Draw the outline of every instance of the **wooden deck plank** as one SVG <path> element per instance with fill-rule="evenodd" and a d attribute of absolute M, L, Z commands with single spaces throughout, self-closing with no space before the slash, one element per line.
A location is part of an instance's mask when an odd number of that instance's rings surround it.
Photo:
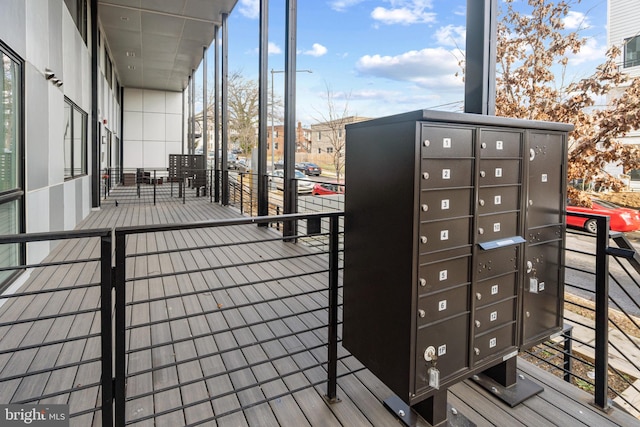
<path fill-rule="evenodd" d="M 218 266 L 253 261 L 262 263 L 127 283 L 126 301 L 143 301 L 126 309 L 127 325 L 137 325 L 156 320 L 164 323 L 128 330 L 126 340 L 133 349 L 156 343 L 164 345 L 156 349 L 135 352 L 128 356 L 128 369 L 130 373 L 177 361 L 177 365 L 154 372 L 127 378 L 127 395 L 133 396 L 162 387 L 169 387 L 168 391 L 127 402 L 127 412 L 130 420 L 148 416 L 165 409 L 170 412 L 133 425 L 183 425 L 208 420 L 206 425 L 230 426 L 243 425 L 310 425 L 381 426 L 400 425 L 381 403 L 392 392 L 367 370 L 341 377 L 337 384 L 342 403 L 328 405 L 322 398 L 326 386 L 309 386 L 326 378 L 326 360 L 326 348 L 306 349 L 326 342 L 327 329 L 307 330 L 326 324 L 327 285 L 326 254 L 279 260 L 272 259 L 308 254 L 319 249 L 278 241 L 256 244 L 251 241 L 280 236 L 275 230 L 252 225 L 245 226 L 132 236 L 127 239 L 127 251 L 131 253 L 246 240 L 251 243 L 223 248 L 155 255 L 127 259 L 128 277 Z M 607 416 L 588 406 L 588 402 L 573 393 L 577 390 L 535 367 L 520 369 L 528 376 L 542 377 L 545 391 L 514 409 L 507 407 L 470 382 L 457 383 L 449 392 L 449 402 L 479 426 L 508 425 L 538 426 L 540 422 L 565 425 L 637 425 L 637 420 L 617 409 Z M 104 208 L 83 220 L 82 227 L 190 222 L 240 216 L 238 211 L 200 200 L 182 205 L 179 201 L 151 207 L 136 203 Z M 0 320 L 8 315 L 25 318 L 58 311 L 90 308 L 99 305 L 99 292 L 89 289 L 10 301 L 0 308 Z M 98 313 L 78 317 L 68 324 L 60 320 L 38 322 L 37 326 L 14 325 L 1 331 L 0 347 L 88 333 L 99 327 Z M 54 389 L 54 383 L 73 384 L 81 378 L 94 378 L 99 369 L 98 363 L 24 380 L 21 384 L 2 382 L 0 396 L 36 395 Z M 29 284 L 34 289 L 84 282 L 96 282 L 99 276 L 95 267 L 66 267 L 34 271 Z M 85 360 L 99 354 L 95 339 L 51 347 L 57 364 L 76 359 Z M 99 252 L 98 239 L 60 243 L 50 256 L 57 259 L 96 256 Z M 0 356 L 0 378 L 7 375 L 6 370 L 21 366 L 23 370 L 45 365 L 44 353 L 23 351 L 8 357 Z M 85 409 L 99 403 L 99 391 L 92 389 L 86 393 L 73 393 L 67 398 L 76 407 Z M 346 357 L 339 362 L 339 373 L 347 373 L 362 366 L 339 345 L 339 354 Z M 240 403 L 251 404 L 301 387 L 305 389 L 240 411 Z M 256 282 L 256 284 L 234 289 L 222 289 L 229 284 Z M 311 271 L 319 272 L 286 280 L 283 275 L 305 273 Z M 211 416 L 234 412 L 213 422 Z M 44 379 L 49 381 L 43 390 L 36 382 Z M 322 290 L 295 298 L 292 294 Z M 231 326 L 238 327 L 232 332 L 218 333 Z M 184 409 L 175 409 L 194 402 L 203 402 Z M 245 303 L 255 303 L 250 307 L 232 308 Z M 152 303 L 146 300 L 155 297 L 164 299 Z M 90 415 L 76 421 L 95 420 Z M 203 291 L 195 295 L 182 295 L 194 291 Z M 273 339 L 257 346 L 256 341 Z M 239 345 L 247 345 L 242 350 L 234 349 Z M 247 390 L 233 392 L 246 385 Z M 197 379 L 220 374 L 202 381 Z M 219 350 L 232 350 L 218 355 Z M 277 317 L 295 315 L 286 319 Z"/>

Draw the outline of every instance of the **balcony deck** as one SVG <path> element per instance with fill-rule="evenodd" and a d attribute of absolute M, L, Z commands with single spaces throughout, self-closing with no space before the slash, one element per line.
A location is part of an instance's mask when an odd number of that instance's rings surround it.
<path fill-rule="evenodd" d="M 326 324 L 326 312 L 277 319 L 272 316 L 290 316 L 294 305 L 317 307 L 317 302 L 307 296 L 289 297 L 284 287 L 274 295 L 290 298 L 286 304 L 268 303 L 264 312 L 236 310 L 225 311 L 214 318 L 197 317 L 156 330 L 129 332 L 128 338 L 143 345 L 149 340 L 163 342 L 192 333 L 217 333 L 212 326 L 240 325 L 244 322 L 253 326 L 189 345 L 185 341 L 173 347 L 175 360 L 179 361 L 240 345 L 248 345 L 240 351 L 232 351 L 217 357 L 171 367 L 129 383 L 127 393 L 149 393 L 146 397 L 127 403 L 127 419 L 132 425 L 159 426 L 202 425 L 233 426 L 389 426 L 402 425 L 381 403 L 393 393 L 340 347 L 338 373 L 338 391 L 339 403 L 328 404 L 323 397 L 326 391 L 326 368 L 322 365 L 314 367 L 317 362 L 326 362 L 326 351 L 317 347 L 322 342 L 324 332 L 295 332 L 301 324 L 310 326 Z M 616 407 L 606 414 L 591 406 L 592 396 L 523 360 L 518 360 L 521 374 L 544 386 L 544 392 L 511 409 L 469 380 L 449 388 L 448 402 L 477 426 L 625 426 L 640 425 L 639 421 Z M 1 353 L 23 339 L 32 344 L 40 340 L 64 339 L 73 328 L 92 328 L 92 323 L 69 321 L 60 328 L 51 327 L 52 320 L 46 329 L 27 328 L 22 322 L 0 328 L 0 403 L 19 402 L 45 395 L 54 381 L 68 381 L 82 385 L 81 369 L 70 375 L 69 368 L 62 374 L 44 374 L 19 379 L 10 377 L 16 373 L 39 370 L 45 358 L 62 364 L 72 352 L 95 357 L 96 349 L 82 341 L 47 347 L 49 354 L 40 354 L 43 349 L 12 354 Z M 105 204 L 101 210 L 92 212 L 80 226 L 85 229 L 121 226 L 193 222 L 239 217 L 238 211 L 211 203 L 205 198 L 185 204 L 165 203 L 156 206 L 141 204 Z M 21 318 L 28 312 L 49 314 L 69 310 L 71 306 L 86 308 L 98 303 L 87 294 L 81 301 L 53 297 L 38 309 L 30 298 L 17 298 L 0 307 L 0 324 Z M 67 286 L 78 280 L 96 277 L 97 272 L 85 268 L 78 272 L 73 266 L 60 265 L 54 275 L 35 274 L 19 291 L 50 287 L 58 274 L 67 278 L 59 281 Z M 50 403 L 69 403 L 79 412 L 99 405 L 99 390 L 95 387 L 65 397 L 40 401 Z M 85 245 L 75 240 L 59 244 L 48 259 L 64 259 L 98 253 L 97 242 Z M 129 320 L 137 323 L 139 317 L 151 320 L 178 315 L 148 304 L 139 316 L 130 308 Z M 144 369 L 147 364 L 160 363 L 156 349 L 150 349 L 139 357 L 129 355 L 128 369 Z M 245 237 L 259 239 L 276 234 L 275 230 L 248 225 L 239 227 Z M 296 256 L 308 251 L 304 246 L 272 242 L 270 250 Z M 74 426 L 101 425 L 100 420 L 93 412 L 71 419 Z M 234 252 L 230 259 L 256 259 L 264 254 L 248 245 L 242 253 Z M 138 245 L 148 248 L 163 249 L 154 235 L 138 236 Z M 289 279 L 289 285 L 304 289 L 315 286 L 312 280 L 301 276 Z M 171 304 L 174 309 L 189 312 L 194 301 L 187 296 Z M 181 294 L 194 288 L 191 280 L 175 280 L 173 284 Z M 227 294 L 228 303 L 241 305 L 248 295 L 240 292 Z M 164 272 L 175 267 L 175 261 L 157 266 L 135 265 L 136 270 L 159 268 Z M 296 272 L 301 272 L 299 261 L 287 260 L 280 267 Z M 184 231 L 183 240 L 198 242 L 200 230 Z M 200 384 L 197 379 L 214 371 L 221 371 L 221 375 Z M 173 390 L 166 387 L 191 378 L 197 381 Z M 217 393 L 228 391 L 224 397 L 209 401 L 213 388 Z M 265 342 L 274 334 L 291 334 L 288 338 Z M 265 361 L 287 353 L 294 351 L 296 355 Z M 176 411 L 170 408 L 190 403 L 197 403 Z M 153 291 L 149 285 L 145 298 L 154 298 Z M 253 272 L 257 277 L 268 273 L 262 269 Z M 249 297 L 254 299 L 264 295 L 256 292 Z M 170 292 L 166 283 L 159 292 Z M 136 418 L 150 415 L 139 423 Z M 221 418 L 211 419 L 217 415 L 227 414 Z M 157 389 L 168 390 L 154 394 Z M 257 364 L 243 369 L 248 364 Z"/>

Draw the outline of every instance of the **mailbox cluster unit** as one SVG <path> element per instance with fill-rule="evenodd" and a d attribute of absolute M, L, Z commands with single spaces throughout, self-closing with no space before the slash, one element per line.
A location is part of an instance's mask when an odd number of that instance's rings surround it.
<path fill-rule="evenodd" d="M 424 110 L 348 125 L 346 133 L 346 172 L 344 306 L 343 345 L 411 407 L 439 393 L 454 383 L 514 359 L 519 347 L 534 345 L 562 329 L 564 215 L 566 198 L 566 140 L 570 125 L 510 119 L 479 115 Z"/>

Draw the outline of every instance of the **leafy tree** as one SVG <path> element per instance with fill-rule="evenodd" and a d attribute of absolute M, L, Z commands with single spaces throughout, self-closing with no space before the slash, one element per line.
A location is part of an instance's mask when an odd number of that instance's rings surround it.
<path fill-rule="evenodd" d="M 590 76 L 568 84 L 564 82 L 569 64 L 568 54 L 577 54 L 587 41 L 576 32 L 566 32 L 563 20 L 572 6 L 580 1 L 561 1 L 556 3 L 546 0 L 527 0 L 531 13 L 525 14 L 514 10 L 514 0 L 504 0 L 506 12 L 498 23 L 497 48 L 496 114 L 501 116 L 570 123 L 576 127 L 569 137 L 568 178 L 611 188 L 616 191 L 622 188 L 622 183 L 619 179 L 602 173 L 602 169 L 609 163 L 618 163 L 628 170 L 640 168 L 640 153 L 636 146 L 621 144 L 620 138 L 640 125 L 640 78 L 631 79 L 621 72 L 618 66 L 620 47 L 611 47 L 607 53 L 605 62 Z M 581 204 L 590 205 L 589 197 L 570 186 L 569 197 Z M 595 107 L 596 102 L 604 98 L 609 99 L 609 105 L 601 109 Z"/>

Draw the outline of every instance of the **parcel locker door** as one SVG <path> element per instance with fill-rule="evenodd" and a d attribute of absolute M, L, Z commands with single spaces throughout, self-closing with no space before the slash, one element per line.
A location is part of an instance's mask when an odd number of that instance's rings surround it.
<path fill-rule="evenodd" d="M 561 260 L 562 254 L 561 240 L 532 245 L 527 245 L 525 249 L 525 262 L 523 298 L 522 333 L 522 342 L 524 346 L 533 345 L 561 329 L 562 325 L 562 309 L 563 293 Z"/>
<path fill-rule="evenodd" d="M 528 185 L 528 229 L 547 225 L 561 223 L 564 209 L 564 175 L 566 171 L 563 166 L 565 154 L 562 134 L 552 133 L 542 133 L 530 132 L 529 137 L 529 162 Z"/>

